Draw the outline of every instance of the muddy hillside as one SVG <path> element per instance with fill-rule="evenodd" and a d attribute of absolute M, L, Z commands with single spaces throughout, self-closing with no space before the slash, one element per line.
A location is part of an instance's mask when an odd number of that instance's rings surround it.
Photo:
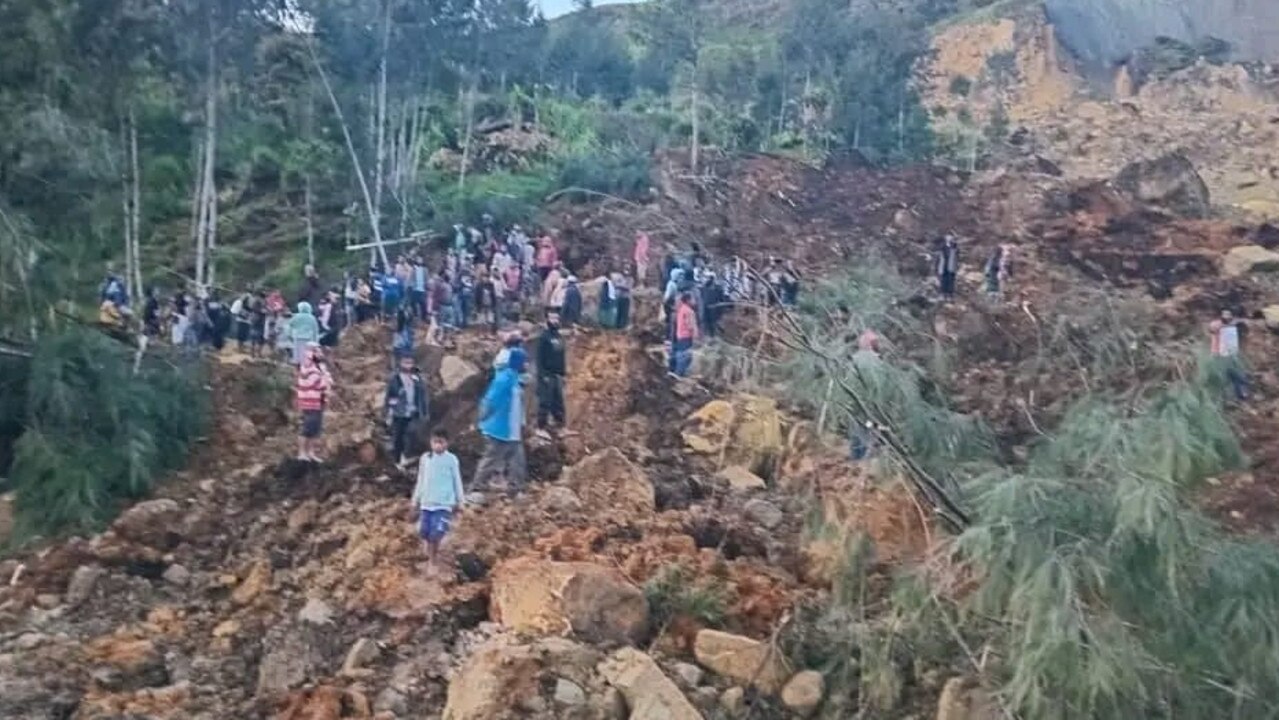
<path fill-rule="evenodd" d="M 631 330 L 574 329 L 568 343 L 567 411 L 572 434 L 527 441 L 532 487 L 516 499 L 493 495 L 465 509 L 447 549 L 450 571 L 429 577 L 409 513 L 413 476 L 389 462 L 380 415 L 391 338 L 388 328 L 361 325 L 341 341 L 326 426 L 330 459 L 319 466 L 293 461 L 295 422 L 288 369 L 227 351 L 213 363 L 217 426 L 188 465 L 152 498 L 127 509 L 105 532 L 30 548 L 0 562 L 0 717 L 18 720 L 126 718 L 327 720 L 341 718 L 484 720 L 507 718 L 636 719 L 854 717 L 979 719 L 999 717 L 962 655 L 949 664 L 913 663 L 908 647 L 892 654 L 892 682 L 837 692 L 841 676 L 794 632 L 813 609 L 844 593 L 851 535 L 874 543 L 861 593 L 880 594 L 897 568 L 930 558 L 948 533 L 897 473 L 848 461 L 848 443 L 782 387 L 740 382 L 718 371 L 713 350 L 700 351 L 694 379 L 676 380 L 665 372 L 656 290 L 640 290 Z M 1191 164 L 1127 169 L 1138 186 L 1178 188 L 1157 198 L 1124 191 L 1124 183 L 1073 180 L 1044 166 L 973 175 L 935 168 L 873 169 L 847 157 L 819 168 L 764 156 L 720 161 L 710 176 L 690 179 L 672 158 L 659 159 L 653 201 L 554 205 L 545 213 L 578 273 L 589 278 L 624 261 L 638 228 L 669 248 L 697 241 L 716 258 L 792 258 L 811 289 L 873 253 L 888 260 L 910 285 L 898 299 L 950 356 L 948 387 L 955 408 L 990 424 L 1000 453 L 1015 462 L 1087 387 L 1155 385 L 1172 377 L 1191 346 L 1206 343 L 1204 326 L 1225 306 L 1249 320 L 1252 357 L 1271 357 L 1279 345 L 1266 329 L 1278 311 L 1279 231 L 1269 226 L 1226 222 L 1177 211 L 1178 193 L 1199 178 Z M 1271 533 L 1279 516 L 1279 376 L 1260 366 L 1249 404 L 1230 409 L 1251 464 L 1203 487 L 1200 506 L 1238 533 Z M 447 429 L 468 479 L 482 449 L 474 407 L 489 377 L 496 341 L 480 331 L 466 331 L 453 349 L 421 348 L 418 360 L 430 378 L 432 424 Z M 961 237 L 966 260 L 957 302 L 938 304 L 930 279 L 932 244 L 947 231 Z M 1000 243 L 1016 254 L 1015 279 L 1001 304 L 981 298 L 982 261 Z M 1087 361 L 1088 338 L 1115 332 L 1116 321 L 1133 329 L 1119 372 L 1097 373 Z M 777 344 L 743 311 L 728 321 L 728 343 L 771 353 Z M 868 619 L 847 618 L 842 627 L 871 627 Z"/>

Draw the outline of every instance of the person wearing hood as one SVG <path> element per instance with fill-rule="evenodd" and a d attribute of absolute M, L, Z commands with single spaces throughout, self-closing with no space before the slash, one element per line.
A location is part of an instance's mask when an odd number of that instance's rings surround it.
<path fill-rule="evenodd" d="M 499 474 L 504 477 L 508 493 L 514 495 L 524 488 L 526 477 L 526 465 L 522 434 L 522 427 L 524 419 L 522 377 L 527 356 L 522 351 L 509 353 L 506 364 L 498 368 L 481 401 L 479 415 L 479 429 L 484 436 L 486 444 L 484 453 L 476 469 L 472 487 L 477 490 L 487 489 L 493 476 Z"/>
<path fill-rule="evenodd" d="M 538 338 L 536 354 L 537 384 L 537 423 L 539 434 L 544 434 L 551 419 L 562 429 L 565 425 L 564 388 L 567 368 L 566 353 L 566 343 L 560 332 L 560 314 L 554 310 L 547 313 L 546 327 Z"/>
<path fill-rule="evenodd" d="M 291 340 L 293 344 L 293 364 L 300 366 L 307 356 L 307 347 L 313 343 L 317 344 L 320 336 L 320 328 L 310 303 L 304 301 L 297 304 L 297 311 L 289 321 L 287 328 Z"/>
<path fill-rule="evenodd" d="M 564 293 L 561 314 L 561 321 L 564 327 L 571 328 L 581 321 L 582 305 L 583 300 L 578 282 L 578 278 L 574 275 L 569 275 L 564 285 Z"/>

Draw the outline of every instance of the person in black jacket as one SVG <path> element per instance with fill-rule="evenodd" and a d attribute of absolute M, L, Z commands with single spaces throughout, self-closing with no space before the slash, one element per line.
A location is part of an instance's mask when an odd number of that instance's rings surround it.
<path fill-rule="evenodd" d="M 411 424 L 418 419 L 429 417 L 429 401 L 425 382 L 422 377 L 411 354 L 402 354 L 398 361 L 398 370 L 388 380 L 384 402 L 386 412 L 392 435 L 392 456 L 401 468 L 408 464 L 406 455 L 408 430 Z"/>
<path fill-rule="evenodd" d="M 555 312 L 548 312 L 546 327 L 538 339 L 536 357 L 538 400 L 537 425 L 540 433 L 545 433 L 549 419 L 553 419 L 562 429 L 565 423 L 564 384 L 566 372 L 566 351 L 565 342 L 559 330 L 560 322 L 559 314 Z"/>

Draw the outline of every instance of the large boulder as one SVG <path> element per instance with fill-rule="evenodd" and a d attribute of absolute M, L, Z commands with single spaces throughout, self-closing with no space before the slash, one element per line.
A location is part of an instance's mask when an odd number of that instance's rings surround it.
<path fill-rule="evenodd" d="M 589 508 L 608 509 L 625 513 L 647 514 L 654 512 L 656 505 L 654 487 L 644 471 L 628 459 L 616 447 L 610 447 L 586 457 L 576 464 L 564 470 L 562 480 Z"/>
<path fill-rule="evenodd" d="M 1228 251 L 1223 260 L 1222 270 L 1225 274 L 1231 276 L 1239 276 L 1247 274 L 1279 271 L 1279 252 L 1269 250 L 1257 245 L 1245 245 L 1235 247 Z"/>
<path fill-rule="evenodd" d="M 452 355 L 447 355 L 442 358 L 439 371 L 444 388 L 448 392 L 455 392 L 462 388 L 468 381 L 480 374 L 480 369 L 465 359 Z"/>
<path fill-rule="evenodd" d="M 1207 218 L 1211 210 L 1209 189 L 1189 158 L 1178 152 L 1173 152 L 1152 160 L 1135 162 L 1128 165 L 1114 178 L 1113 185 L 1132 200 L 1145 205 L 1153 206 L 1183 217 L 1194 218 Z"/>
<path fill-rule="evenodd" d="M 577 704 L 571 717 L 586 720 L 605 720 L 609 718 L 606 686 L 595 670 L 603 656 L 591 648 L 561 638 L 546 638 L 530 643 L 518 643 L 508 636 L 498 635 L 474 650 L 452 676 L 443 715 L 444 720 L 502 720 L 510 718 L 564 717 L 555 704 Z"/>
<path fill-rule="evenodd" d="M 786 662 L 779 652 L 768 643 L 716 630 L 704 629 L 697 633 L 694 644 L 694 654 L 698 663 L 721 676 L 743 684 L 752 684 L 763 693 L 776 694 L 790 676 Z"/>
<path fill-rule="evenodd" d="M 126 539 L 156 548 L 166 549 L 176 544 L 178 538 L 174 530 L 182 517 L 182 508 L 175 500 L 165 498 L 141 502 L 128 509 L 118 517 L 112 525 L 112 530 L 118 535 Z"/>
<path fill-rule="evenodd" d="M 490 613 L 494 620 L 517 632 L 535 634 L 562 634 L 571 632 L 593 642 L 636 642 L 647 630 L 649 609 L 642 591 L 630 583 L 615 569 L 589 563 L 554 562 L 537 558 L 520 558 L 498 565 L 493 572 L 490 600 Z"/>
<path fill-rule="evenodd" d="M 738 394 L 726 399 L 714 400 L 702 407 L 689 418 L 683 431 L 684 443 L 695 452 L 716 457 L 725 466 L 742 466 L 766 480 L 772 478 L 785 447 L 782 415 L 774 399 L 747 394 Z"/>
<path fill-rule="evenodd" d="M 600 674 L 622 693 L 630 710 L 629 720 L 701 720 L 702 716 L 677 687 L 648 655 L 633 648 L 624 648 L 617 651 L 599 666 Z"/>

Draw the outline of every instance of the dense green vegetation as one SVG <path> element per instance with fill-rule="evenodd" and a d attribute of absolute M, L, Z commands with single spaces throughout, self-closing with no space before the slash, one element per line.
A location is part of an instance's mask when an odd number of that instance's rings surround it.
<path fill-rule="evenodd" d="M 345 244 L 438 228 L 487 210 L 508 219 L 531 216 L 546 195 L 569 186 L 627 196 L 644 193 L 650 152 L 667 146 L 735 150 L 785 150 L 814 156 L 852 146 L 875 160 L 897 160 L 923 156 L 930 148 L 927 120 L 907 82 L 911 64 L 924 49 L 928 24 L 968 7 L 958 0 L 885 3 L 797 0 L 767 22 L 745 23 L 730 4 L 709 0 L 660 0 L 629 7 L 600 7 L 547 23 L 528 0 L 291 0 L 204 0 L 170 5 L 124 0 L 0 1 L 0 252 L 0 331 L 25 336 L 55 298 L 87 299 L 106 259 L 115 259 L 132 284 L 177 284 L 183 276 L 212 284 L 287 278 L 312 256 L 329 264 L 346 259 Z M 512 122 L 515 138 L 491 131 Z"/>
<path fill-rule="evenodd" d="M 786 643 L 803 664 L 823 666 L 834 683 L 833 704 L 873 711 L 895 708 L 930 667 L 977 676 L 1007 712 L 1026 718 L 1273 718 L 1279 693 L 1279 636 L 1273 624 L 1279 610 L 1279 550 L 1270 540 L 1235 538 L 1197 509 L 1194 495 L 1206 480 L 1247 466 L 1235 431 L 1225 411 L 1225 368 L 1205 359 L 1198 372 L 1184 371 L 1174 380 L 1115 397 L 1102 386 L 1125 378 L 1130 361 L 1105 346 L 1074 348 L 1089 357 L 1097 385 L 1017 460 L 1000 458 L 971 420 L 946 409 L 944 363 L 919 363 L 930 342 L 909 309 L 893 302 L 903 287 L 895 274 L 872 259 L 856 263 L 856 282 L 819 287 L 796 319 L 808 341 L 765 369 L 765 382 L 783 381 L 787 394 L 817 409 L 828 403 L 838 415 L 831 422 L 854 428 L 869 420 L 902 440 L 903 453 L 880 444 L 877 461 L 898 477 L 922 471 L 941 480 L 968 517 L 941 555 L 918 568 L 905 568 L 890 590 L 871 578 L 875 547 L 862 535 L 843 536 L 845 558 L 829 604 L 802 612 Z M 856 356 L 854 338 L 868 326 L 888 335 L 881 359 Z M 1093 309 L 1084 320 L 1129 317 L 1112 309 Z M 1063 349 L 1056 362 L 1071 368 L 1079 361 Z M 835 529 L 817 522 L 819 533 Z"/>
<path fill-rule="evenodd" d="M 114 339 L 90 329 L 72 329 L 42 336 L 29 363 L 13 363 L 13 381 L 0 386 L 6 404 L 0 407 L 0 427 L 22 432 L 16 435 L 10 477 L 16 496 L 16 542 L 53 532 L 96 529 L 113 516 L 122 503 L 146 496 L 164 472 L 183 465 L 190 445 L 203 433 L 209 418 L 209 398 L 200 364 L 191 358 L 183 362 L 151 353 L 135 368 L 134 351 Z"/>

